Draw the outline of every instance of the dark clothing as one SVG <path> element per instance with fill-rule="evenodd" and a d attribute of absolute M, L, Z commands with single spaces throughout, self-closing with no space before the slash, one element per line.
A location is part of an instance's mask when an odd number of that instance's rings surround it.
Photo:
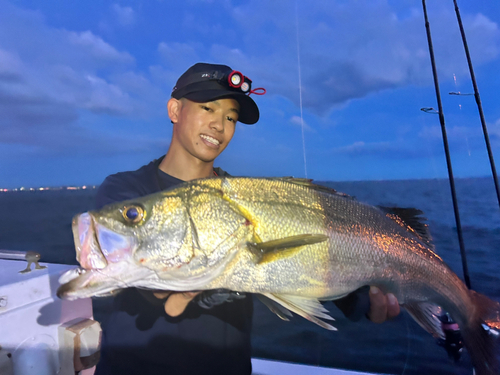
<path fill-rule="evenodd" d="M 161 375 L 188 374 L 251 374 L 251 348 L 250 337 L 253 308 L 252 298 L 248 297 L 219 305 L 207 310 L 194 303 L 190 303 L 182 315 L 175 318 L 170 317 L 164 312 L 163 302 L 157 299 L 149 292 L 129 287 L 115 297 L 113 312 L 103 327 L 103 343 L 101 353 L 101 360 L 97 367 L 96 375 L 135 374 Z M 161 159 L 152 162 L 136 171 L 118 173 L 107 177 L 97 192 L 97 208 L 114 202 L 136 198 L 164 190 L 183 182 L 158 170 Z M 222 176 L 228 174 L 217 168 L 216 174 Z"/>

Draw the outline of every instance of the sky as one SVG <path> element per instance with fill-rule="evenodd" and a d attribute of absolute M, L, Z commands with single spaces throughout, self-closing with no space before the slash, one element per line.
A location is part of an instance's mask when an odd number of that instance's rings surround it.
<path fill-rule="evenodd" d="M 234 0 L 136 1 L 0 0 L 0 188 L 99 184 L 110 173 L 136 169 L 166 153 L 171 136 L 171 126 L 165 106 L 177 78 L 196 61 L 226 64 L 253 80 L 253 88 L 264 87 L 268 93 L 254 97 L 261 111 L 260 121 L 253 126 L 238 124 L 233 141 L 215 163 L 233 175 L 306 177 L 321 181 L 441 178 L 448 176 L 438 115 L 419 110 L 424 107 L 437 108 L 421 0 Z M 491 173 L 476 104 L 472 95 L 449 95 L 449 92 L 473 93 L 472 85 L 452 0 L 426 0 L 454 172 L 457 177 L 491 176 Z M 500 82 L 500 5 L 497 0 L 473 2 L 458 0 L 495 157 L 500 157 L 500 107 L 498 101 Z"/>

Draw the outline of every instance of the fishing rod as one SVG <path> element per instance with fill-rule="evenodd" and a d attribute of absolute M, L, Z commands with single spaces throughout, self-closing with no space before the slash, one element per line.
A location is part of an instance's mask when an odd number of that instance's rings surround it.
<path fill-rule="evenodd" d="M 436 67 L 433 47 L 431 35 L 430 26 L 428 19 L 425 0 L 422 0 L 426 31 L 434 82 L 438 107 L 438 112 L 442 133 L 450 185 L 453 204 L 458 237 L 462 261 L 464 276 L 464 280 L 468 288 L 471 288 L 470 280 L 463 239 L 462 230 L 455 188 L 451 159 L 449 149 L 444 115 L 442 105 Z"/>
<path fill-rule="evenodd" d="M 473 85 L 474 91 L 474 95 L 478 109 L 488 154 L 496 191 L 498 202 L 500 207 L 500 191 L 493 154 L 491 149 L 487 127 L 485 120 L 481 101 L 476 81 L 473 67 L 472 62 L 469 51 L 465 33 L 461 18 L 460 12 L 456 0 L 453 0 L 456 14 L 461 34 L 465 52 L 469 68 L 471 79 Z"/>

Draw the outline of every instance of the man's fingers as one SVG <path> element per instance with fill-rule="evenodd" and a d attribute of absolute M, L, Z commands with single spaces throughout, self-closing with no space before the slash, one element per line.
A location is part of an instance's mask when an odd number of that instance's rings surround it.
<path fill-rule="evenodd" d="M 371 286 L 369 291 L 370 303 L 370 310 L 368 316 L 371 321 L 375 323 L 380 323 L 384 322 L 387 318 L 388 307 L 387 304 L 386 296 L 381 292 L 379 288 Z"/>
<path fill-rule="evenodd" d="M 172 317 L 176 317 L 183 313 L 186 308 L 188 304 L 195 296 L 199 294 L 199 292 L 185 292 L 181 293 L 172 293 L 167 300 L 164 305 L 165 311 L 168 315 Z"/>
<path fill-rule="evenodd" d="M 156 298 L 161 299 L 163 299 L 167 297 L 174 292 L 168 291 L 160 291 L 158 292 L 153 292 L 153 294 Z"/>
<path fill-rule="evenodd" d="M 387 299 L 387 317 L 388 319 L 396 317 L 400 312 L 400 307 L 398 302 L 396 298 L 391 292 L 386 295 Z"/>

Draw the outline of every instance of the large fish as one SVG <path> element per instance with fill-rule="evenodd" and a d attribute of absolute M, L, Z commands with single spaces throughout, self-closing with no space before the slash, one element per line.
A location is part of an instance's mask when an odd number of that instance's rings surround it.
<path fill-rule="evenodd" d="M 331 319 L 319 301 L 337 299 L 365 285 L 373 285 L 393 294 L 422 327 L 435 336 L 442 336 L 441 325 L 435 314 L 436 305 L 448 313 L 458 324 L 478 375 L 499 373 L 493 334 L 500 326 L 500 304 L 468 289 L 433 251 L 426 225 L 419 220 L 420 211 L 412 209 L 385 210 L 361 203 L 333 190 L 296 179 L 229 178 L 225 177 L 192 181 L 167 191 L 121 203 L 111 204 L 96 212 L 91 211 L 75 217 L 73 225 L 77 256 L 82 268 L 64 275 L 57 295 L 63 298 L 72 299 L 108 293 L 119 288 L 133 287 L 181 291 L 204 290 L 221 288 L 264 295 L 272 311 L 284 318 L 292 311 L 328 329 L 335 329 L 321 319 Z"/>

